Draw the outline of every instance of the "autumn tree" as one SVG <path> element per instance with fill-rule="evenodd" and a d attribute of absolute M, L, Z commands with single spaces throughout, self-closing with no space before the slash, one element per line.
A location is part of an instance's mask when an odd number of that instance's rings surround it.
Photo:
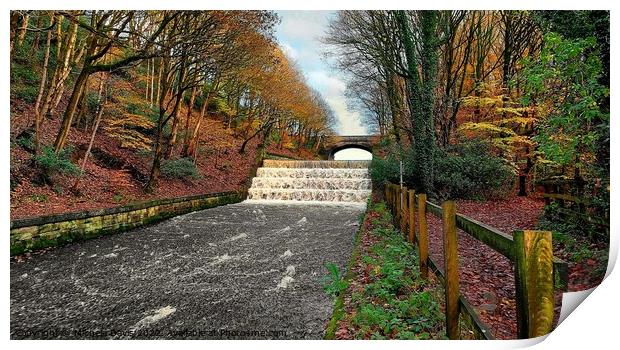
<path fill-rule="evenodd" d="M 388 102 L 390 119 L 389 128 L 397 141 L 408 139 L 410 143 L 413 134 L 407 116 L 407 111 L 404 84 L 404 73 L 402 61 L 402 42 L 398 36 L 399 32 L 394 11 L 339 11 L 337 18 L 331 23 L 324 41 L 332 48 L 329 54 L 337 59 L 337 66 L 350 74 L 353 78 L 352 85 L 359 81 L 380 79 L 380 83 L 374 87 L 383 88 Z"/>
<path fill-rule="evenodd" d="M 64 113 L 61 127 L 54 143 L 55 152 L 62 150 L 65 144 L 80 100 L 85 91 L 88 79 L 92 73 L 104 71 L 111 72 L 129 65 L 140 60 L 154 57 L 153 48 L 156 41 L 172 19 L 177 16 L 178 12 L 164 12 L 160 19 L 154 19 L 157 23 L 157 28 L 152 34 L 142 39 L 140 47 L 133 47 L 129 50 L 116 50 L 123 53 L 113 61 L 109 63 L 102 63 L 102 58 L 112 49 L 128 48 L 129 44 L 128 36 L 122 36 L 123 32 L 127 34 L 128 24 L 135 16 L 147 16 L 143 13 L 138 11 L 87 11 L 80 13 L 63 13 L 64 16 L 75 25 L 82 27 L 90 33 L 85 43 L 86 51 L 80 72 L 77 77 L 66 109 Z M 139 32 L 134 35 L 141 35 Z"/>
<path fill-rule="evenodd" d="M 164 33 L 161 43 L 161 49 L 157 55 L 161 57 L 161 88 L 159 100 L 159 114 L 154 145 L 154 156 L 148 181 L 145 187 L 146 191 L 153 191 L 159 178 L 162 159 L 170 157 L 176 144 L 177 131 L 180 124 L 179 114 L 184 95 L 193 90 L 195 94 L 200 88 L 209 95 L 219 84 L 220 76 L 234 64 L 226 62 L 226 58 L 235 57 L 225 46 L 236 47 L 235 41 L 240 39 L 246 33 L 252 30 L 269 31 L 273 24 L 273 17 L 269 12 L 235 11 L 181 11 Z M 185 155 L 194 154 L 199 130 L 195 126 L 190 135 L 184 141 Z M 185 134 L 190 133 L 189 117 L 194 103 L 187 106 L 188 111 Z M 170 135 L 164 139 L 163 129 L 170 121 L 172 125 Z"/>

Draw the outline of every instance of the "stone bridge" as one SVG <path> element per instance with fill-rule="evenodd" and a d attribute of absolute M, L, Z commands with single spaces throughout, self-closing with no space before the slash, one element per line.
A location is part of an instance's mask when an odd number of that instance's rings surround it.
<path fill-rule="evenodd" d="M 373 147 L 379 143 L 380 139 L 380 135 L 360 135 L 346 136 L 334 135 L 328 137 L 324 142 L 320 152 L 321 157 L 325 159 L 332 160 L 334 159 L 334 154 L 341 150 L 349 148 L 355 148 L 365 150 L 372 153 Z"/>

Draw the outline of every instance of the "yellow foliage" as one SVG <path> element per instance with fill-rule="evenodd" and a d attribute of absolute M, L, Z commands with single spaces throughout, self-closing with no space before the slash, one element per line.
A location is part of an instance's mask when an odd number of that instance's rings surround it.
<path fill-rule="evenodd" d="M 538 119 L 531 117 L 527 117 L 517 116 L 519 117 L 505 118 L 504 118 L 496 122 L 499 125 L 517 125 L 523 127 L 528 125 L 532 123 Z"/>
<path fill-rule="evenodd" d="M 484 122 L 476 123 L 472 122 L 468 122 L 463 124 L 458 128 L 458 132 L 465 134 L 475 134 L 471 136 L 482 136 L 501 137 L 512 136 L 517 135 L 512 129 L 496 125 L 496 124 L 488 122 Z"/>
<path fill-rule="evenodd" d="M 462 98 L 462 104 L 466 107 L 481 107 L 483 108 L 488 107 L 492 107 L 496 105 L 501 105 L 503 97 L 501 94 L 497 96 L 487 97 L 467 96 Z"/>
<path fill-rule="evenodd" d="M 287 141 L 289 142 L 283 143 L 283 147 L 288 149 L 292 149 L 291 150 L 296 148 L 293 142 L 291 141 Z"/>
<path fill-rule="evenodd" d="M 137 127 L 145 129 L 150 129 L 155 127 L 155 124 L 146 117 L 141 115 L 133 114 L 127 114 L 119 116 L 113 116 L 106 118 L 106 125 L 103 130 L 111 137 L 120 141 L 122 147 L 137 149 L 150 150 L 152 142 L 149 138 L 145 136 L 140 132 L 134 129 Z"/>
<path fill-rule="evenodd" d="M 495 109 L 496 113 L 500 113 L 504 114 L 505 113 L 509 114 L 513 114 L 519 117 L 523 117 L 523 113 L 528 112 L 530 108 L 528 107 L 498 107 Z"/>

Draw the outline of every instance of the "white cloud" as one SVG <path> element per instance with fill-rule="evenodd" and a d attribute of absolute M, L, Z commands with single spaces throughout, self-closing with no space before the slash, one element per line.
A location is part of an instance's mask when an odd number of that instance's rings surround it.
<path fill-rule="evenodd" d="M 285 37 L 307 42 L 311 41 L 315 41 L 322 36 L 328 23 L 330 11 L 279 11 L 278 13 L 281 18 L 281 22 L 279 30 Z"/>
<path fill-rule="evenodd" d="M 316 88 L 321 93 L 328 104 L 334 112 L 338 121 L 337 131 L 343 135 L 358 135 L 367 134 L 367 128 L 362 125 L 360 113 L 356 111 L 351 111 L 348 107 L 345 95 L 346 86 L 345 82 L 335 75 L 329 75 L 324 71 L 313 71 L 308 74 L 309 83 Z"/>
<path fill-rule="evenodd" d="M 291 59 L 295 61 L 298 60 L 299 55 L 298 51 L 291 46 L 287 43 L 280 43 L 279 45 L 284 53 Z"/>
<path fill-rule="evenodd" d="M 284 52 L 297 63 L 312 87 L 318 90 L 334 112 L 338 123 L 335 130 L 341 135 L 354 135 L 367 134 L 367 128 L 362 125 L 359 112 L 349 110 L 345 95 L 346 85 L 343 79 L 332 71 L 325 62 L 321 61 L 322 47 L 320 39 L 325 33 L 330 17 L 334 12 L 328 11 L 278 11 L 282 21 L 277 31 L 277 38 Z"/>

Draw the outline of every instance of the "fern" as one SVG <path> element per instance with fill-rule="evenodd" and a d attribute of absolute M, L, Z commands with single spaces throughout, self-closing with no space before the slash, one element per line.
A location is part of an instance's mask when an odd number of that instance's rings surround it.
<path fill-rule="evenodd" d="M 333 296 L 338 296 L 342 292 L 348 288 L 348 282 L 342 278 L 338 268 L 334 263 L 330 262 L 325 265 L 329 273 L 323 281 L 324 287 L 325 292 Z"/>

